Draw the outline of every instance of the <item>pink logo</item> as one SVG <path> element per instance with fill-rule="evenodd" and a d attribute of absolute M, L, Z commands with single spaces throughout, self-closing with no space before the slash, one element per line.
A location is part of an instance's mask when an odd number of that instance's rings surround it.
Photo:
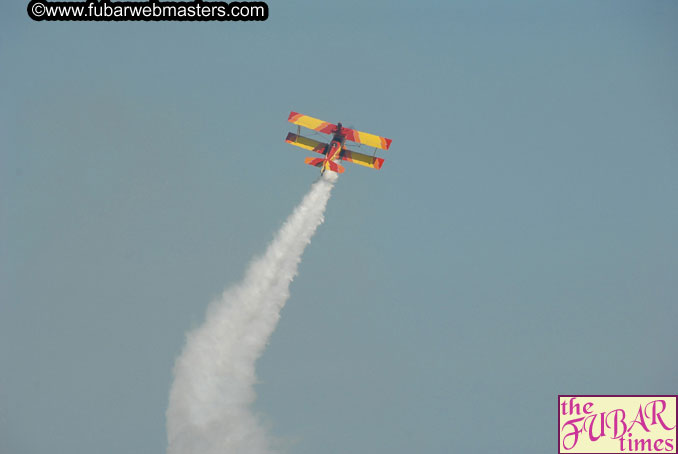
<path fill-rule="evenodd" d="M 558 395 L 558 404 L 559 454 L 595 454 L 660 453 L 669 454 L 676 453 L 678 434 L 676 423 L 678 416 L 678 395 Z"/>

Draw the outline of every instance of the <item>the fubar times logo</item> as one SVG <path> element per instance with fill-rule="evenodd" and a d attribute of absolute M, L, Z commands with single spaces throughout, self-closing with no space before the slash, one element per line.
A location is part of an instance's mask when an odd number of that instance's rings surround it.
<path fill-rule="evenodd" d="M 559 454 L 578 454 L 677 453 L 678 430 L 676 424 L 678 417 L 678 395 L 558 395 L 558 408 Z"/>

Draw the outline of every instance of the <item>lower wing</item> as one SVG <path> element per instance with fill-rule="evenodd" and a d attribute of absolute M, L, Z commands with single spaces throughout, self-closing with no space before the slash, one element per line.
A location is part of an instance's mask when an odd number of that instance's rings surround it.
<path fill-rule="evenodd" d="M 288 133 L 286 140 L 286 142 L 304 149 L 316 152 L 322 154 L 327 154 L 327 144 L 292 133 Z"/>
<path fill-rule="evenodd" d="M 340 159 L 360 165 L 376 169 L 380 169 L 383 165 L 384 159 L 367 155 L 349 150 L 347 149 L 343 149 L 340 156 Z"/>

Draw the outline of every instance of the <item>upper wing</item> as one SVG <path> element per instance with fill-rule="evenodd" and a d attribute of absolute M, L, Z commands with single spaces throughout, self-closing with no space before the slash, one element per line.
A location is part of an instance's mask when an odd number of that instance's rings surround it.
<path fill-rule="evenodd" d="M 322 133 L 331 134 L 337 130 L 336 125 L 305 115 L 294 112 L 291 112 L 288 118 L 289 122 L 305 127 Z"/>
<path fill-rule="evenodd" d="M 381 158 L 371 156 L 352 151 L 344 148 L 341 153 L 340 159 L 357 164 L 368 167 L 376 169 L 380 169 L 382 167 L 384 160 Z"/>
<path fill-rule="evenodd" d="M 347 140 L 367 145 L 371 147 L 376 147 L 384 150 L 388 150 L 392 141 L 392 140 L 387 138 L 347 128 L 342 128 L 342 132 Z"/>
<path fill-rule="evenodd" d="M 386 150 L 390 147 L 392 140 L 387 138 L 347 128 L 342 128 L 342 132 L 347 140 Z M 337 125 L 295 112 L 291 112 L 288 118 L 289 122 L 323 133 L 331 134 L 337 131 Z"/>
<path fill-rule="evenodd" d="M 327 144 L 292 133 L 288 133 L 286 140 L 286 142 L 299 147 L 322 154 L 326 154 L 327 150 Z"/>

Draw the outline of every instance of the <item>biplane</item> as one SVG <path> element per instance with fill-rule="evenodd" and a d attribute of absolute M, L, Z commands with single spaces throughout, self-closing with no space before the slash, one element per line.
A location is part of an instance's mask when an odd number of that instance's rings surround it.
<path fill-rule="evenodd" d="M 341 123 L 333 124 L 291 111 L 288 121 L 298 126 L 296 134 L 288 133 L 286 142 L 304 149 L 325 155 L 321 158 L 306 158 L 304 163 L 321 168 L 321 174 L 328 170 L 342 174 L 346 169 L 335 161 L 341 160 L 376 169 L 381 169 L 384 159 L 375 156 L 377 148 L 387 150 L 393 140 L 344 127 Z M 332 138 L 329 143 L 317 141 L 300 135 L 300 126 L 325 134 L 332 134 Z M 347 149 L 345 145 L 346 140 L 372 147 L 376 147 L 372 156 Z"/>

